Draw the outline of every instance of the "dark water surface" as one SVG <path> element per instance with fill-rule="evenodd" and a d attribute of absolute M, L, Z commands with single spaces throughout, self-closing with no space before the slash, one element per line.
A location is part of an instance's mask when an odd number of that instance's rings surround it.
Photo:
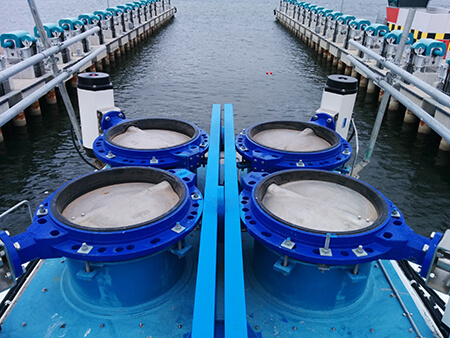
<path fill-rule="evenodd" d="M 276 22 L 273 12 L 279 1 L 239 0 L 217 1 L 180 0 L 172 2 L 178 9 L 175 19 L 155 36 L 141 44 L 109 70 L 114 87 L 116 103 L 129 118 L 155 117 L 159 116 L 179 118 L 193 122 L 208 131 L 211 105 L 215 103 L 234 103 L 236 132 L 257 122 L 276 119 L 308 120 L 319 106 L 327 75 L 332 74 L 332 69 L 320 60 L 317 55 Z M 407 223 L 419 233 L 427 234 L 433 231 L 444 231 L 448 227 L 450 215 L 450 167 L 448 154 L 438 152 L 435 138 L 417 137 L 415 130 L 402 125 L 402 113 L 389 113 L 384 122 L 371 164 L 361 172 L 361 178 L 377 188 L 397 205 L 407 219 Z M 92 170 L 79 159 L 73 148 L 70 137 L 70 124 L 62 106 L 57 109 L 45 107 L 42 117 L 29 120 L 29 126 L 19 132 L 6 129 L 7 142 L 0 145 L 0 213 L 23 199 L 28 199 L 35 209 L 45 197 L 45 191 L 51 192 L 72 178 Z M 376 101 L 360 93 L 355 110 L 356 122 L 360 132 L 361 154 L 365 151 L 377 108 Z M 8 229 L 14 234 L 23 230 L 29 224 L 24 212 L 4 220 L 0 226 Z M 385 1 L 369 2 L 366 18 L 374 20 L 378 13 L 383 14 Z M 106 8 L 104 1 L 92 1 L 75 14 Z M 48 11 L 40 10 L 45 22 L 53 19 Z M 340 9 L 340 0 L 333 9 Z"/>

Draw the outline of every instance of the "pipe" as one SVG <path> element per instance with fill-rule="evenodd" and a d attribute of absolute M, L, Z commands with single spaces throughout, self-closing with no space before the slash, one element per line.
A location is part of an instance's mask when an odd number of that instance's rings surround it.
<path fill-rule="evenodd" d="M 386 81 L 372 71 L 365 65 L 360 61 L 354 57 L 348 54 L 347 59 L 357 67 L 361 69 L 365 74 L 379 85 L 383 89 L 388 93 L 393 96 L 404 105 L 408 109 L 410 110 L 431 128 L 448 142 L 450 143 L 450 130 L 431 116 L 421 108 L 401 93 Z"/>
<path fill-rule="evenodd" d="M 19 63 L 8 68 L 0 72 L 0 82 L 4 81 L 27 68 L 37 63 L 54 54 L 59 52 L 73 44 L 99 31 L 101 27 L 95 27 L 75 37 L 69 39 L 57 46 L 53 46 L 31 57 L 24 60 Z"/>
<path fill-rule="evenodd" d="M 17 204 L 1 214 L 0 215 L 0 219 L 12 212 L 19 208 L 20 206 L 25 205 L 28 207 L 28 210 L 31 222 L 33 221 L 33 216 L 30 203 L 28 200 L 23 200 Z"/>
<path fill-rule="evenodd" d="M 44 95 L 50 90 L 61 83 L 69 78 L 73 73 L 77 72 L 80 68 L 106 50 L 106 46 L 102 46 L 81 60 L 73 66 L 63 71 L 57 76 L 53 79 L 41 87 L 12 107 L 0 115 L 0 127 L 4 125 L 11 120 L 15 116 L 26 108 L 32 103 Z"/>
<path fill-rule="evenodd" d="M 394 64 L 398 66 L 400 64 L 403 53 L 404 48 L 405 49 L 408 38 L 409 33 L 412 26 L 412 25 L 416 11 L 416 8 L 409 8 L 408 13 L 403 30 L 404 32 L 408 32 L 408 34 L 402 34 L 394 59 Z"/>
<path fill-rule="evenodd" d="M 450 97 L 437 89 L 426 83 L 422 81 L 415 76 L 408 72 L 404 70 L 400 67 L 382 57 L 364 46 L 353 40 L 350 40 L 349 43 L 363 52 L 381 64 L 381 65 L 390 70 L 394 73 L 399 75 L 405 80 L 411 83 L 429 95 L 438 102 L 450 108 Z"/>

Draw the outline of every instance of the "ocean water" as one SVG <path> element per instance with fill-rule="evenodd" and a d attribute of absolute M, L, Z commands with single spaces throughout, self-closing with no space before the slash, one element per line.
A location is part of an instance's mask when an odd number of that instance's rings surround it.
<path fill-rule="evenodd" d="M 234 103 L 236 132 L 257 122 L 279 119 L 309 120 L 319 106 L 327 76 L 333 73 L 333 69 L 318 58 L 316 54 L 276 22 L 273 11 L 280 3 L 274 0 L 233 0 L 223 1 L 175 0 L 171 2 L 178 10 L 175 19 L 161 31 L 141 44 L 108 71 L 114 86 L 116 105 L 122 109 L 128 118 L 138 118 L 158 116 L 179 118 L 193 122 L 208 131 L 211 105 L 215 103 Z M 437 150 L 438 138 L 417 136 L 415 129 L 402 124 L 402 113 L 389 113 L 385 118 L 371 164 L 361 172 L 361 178 L 378 189 L 396 204 L 405 216 L 408 224 L 418 232 L 425 235 L 433 231 L 444 231 L 449 227 L 450 211 L 450 171 L 449 156 Z M 70 125 L 63 106 L 60 102 L 57 107 L 49 107 L 44 104 L 42 117 L 29 119 L 28 127 L 20 129 L 5 128 L 7 142 L 0 144 L 0 213 L 21 200 L 28 199 L 35 209 L 47 195 L 71 179 L 92 170 L 78 158 L 71 142 Z M 43 22 L 56 22 L 58 18 L 69 17 L 107 7 L 107 1 L 70 1 L 36 0 Z M 0 12 L 0 32 L 20 29 L 31 30 L 32 24 L 26 1 L 7 2 L 0 0 L 1 7 L 9 10 Z M 355 109 L 356 122 L 360 136 L 361 157 L 366 148 L 377 109 L 376 99 L 360 92 Z M 372 20 L 384 15 L 386 1 L 368 1 L 361 7 L 358 0 L 344 1 L 343 12 Z M 1 220 L 0 226 L 15 234 L 26 228 L 29 223 L 25 211 Z M 342 2 L 320 0 L 316 3 L 339 11 Z M 429 4 L 449 6 L 445 1 L 433 1 Z M 110 6 L 121 3 L 110 0 Z M 76 96 L 72 93 L 73 101 L 76 107 Z"/>

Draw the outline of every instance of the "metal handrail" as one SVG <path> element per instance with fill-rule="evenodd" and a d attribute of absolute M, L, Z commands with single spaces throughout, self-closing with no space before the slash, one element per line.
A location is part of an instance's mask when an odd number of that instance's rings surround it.
<path fill-rule="evenodd" d="M 391 85 L 383 78 L 372 71 L 361 61 L 350 55 L 347 55 L 347 59 L 352 63 L 358 68 L 359 68 L 371 79 L 381 88 L 386 92 L 393 96 L 407 108 L 411 111 L 431 128 L 448 142 L 450 143 L 450 130 L 421 108 Z"/>
<path fill-rule="evenodd" d="M 29 214 L 31 222 L 32 220 L 33 222 L 33 217 L 32 213 L 31 206 L 30 202 L 27 200 L 23 200 L 6 211 L 1 214 L 0 215 L 0 219 L 1 219 L 7 215 L 14 211 L 23 205 L 27 205 L 28 207 Z"/>
<path fill-rule="evenodd" d="M 67 40 L 56 46 L 53 46 L 43 51 L 24 60 L 19 63 L 7 68 L 0 72 L 0 83 L 4 81 L 27 68 L 32 66 L 37 63 L 42 61 L 46 58 L 65 49 L 71 45 L 99 31 L 101 27 L 95 27 L 83 33 Z"/>
<path fill-rule="evenodd" d="M 384 67 L 390 70 L 412 84 L 426 93 L 436 100 L 438 102 L 450 108 L 450 97 L 437 89 L 396 65 L 394 63 L 387 60 L 385 58 L 374 52 L 370 49 L 353 40 L 350 40 L 349 43 L 369 56 L 378 62 Z"/>
<path fill-rule="evenodd" d="M 62 71 L 60 74 L 25 98 L 9 109 L 0 115 L 0 127 L 7 123 L 19 113 L 48 92 L 56 86 L 69 78 L 72 74 L 76 72 L 87 63 L 106 50 L 106 46 L 100 46 L 99 48 L 81 60 L 73 66 Z"/>

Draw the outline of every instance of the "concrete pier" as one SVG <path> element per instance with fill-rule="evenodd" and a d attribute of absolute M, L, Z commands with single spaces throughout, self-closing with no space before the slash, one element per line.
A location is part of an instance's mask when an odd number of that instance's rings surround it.
<path fill-rule="evenodd" d="M 119 60 L 121 55 L 125 53 L 125 49 L 129 50 L 138 45 L 138 41 L 137 37 L 147 37 L 155 33 L 173 19 L 176 11 L 176 7 L 168 8 L 166 6 L 166 10 L 157 15 L 152 17 L 147 21 L 140 24 L 136 22 L 134 28 L 114 38 L 105 38 L 103 43 L 106 47 L 106 51 L 100 54 L 78 71 L 82 72 L 89 69 L 92 71 L 103 71 L 103 59 L 106 66 Z M 2 96 L 0 96 L 0 114 L 6 111 L 15 104 L 41 87 L 53 79 L 53 72 L 44 72 L 44 74 L 38 77 L 30 79 L 25 79 L 15 76 L 9 79 L 11 88 Z M 97 50 L 101 45 L 90 44 L 90 51 L 85 54 L 73 56 L 69 62 L 62 64 L 58 64 L 59 69 L 65 69 L 73 65 L 87 56 L 92 52 Z M 55 90 L 51 90 L 45 97 L 49 104 L 56 104 L 56 95 Z M 19 114 L 13 121 L 15 125 L 26 125 L 25 115 Z M 71 87 L 76 88 L 77 84 L 77 78 L 74 74 L 69 80 Z M 37 110 L 37 102 L 27 109 L 32 116 Z"/>
<path fill-rule="evenodd" d="M 358 58 L 360 52 L 354 48 L 346 48 L 344 42 L 333 42 L 332 39 L 318 33 L 318 29 L 314 29 L 300 22 L 300 21 L 277 9 L 275 11 L 276 19 L 286 28 L 302 41 L 306 41 L 307 45 L 318 52 L 328 62 L 332 63 L 332 66 L 337 66 L 337 72 L 356 77 L 360 75 L 360 89 L 365 88 L 367 94 L 375 94 L 378 90 L 376 85 L 373 80 L 367 78 L 365 74 L 351 63 L 347 56 L 352 56 Z M 402 82 L 398 82 L 399 91 L 418 106 L 421 107 L 442 124 L 450 129 L 450 108 L 444 106 L 435 101 L 427 94 L 413 85 Z M 365 57 L 363 63 L 374 73 L 382 77 L 386 76 L 387 69 L 381 69 L 374 60 L 367 60 Z M 401 104 L 395 98 L 391 97 L 388 106 L 388 110 L 393 111 L 400 110 Z M 418 119 L 411 111 L 407 110 L 404 117 L 405 123 L 417 123 Z M 440 146 L 440 150 L 450 151 L 450 145 L 443 139 Z M 428 133 L 428 127 L 423 123 L 419 125 L 418 133 Z M 382 97 L 384 92 L 380 91 L 379 101 Z M 331 54 L 330 58 L 327 53 Z M 428 107 L 426 110 L 424 106 Z"/>

